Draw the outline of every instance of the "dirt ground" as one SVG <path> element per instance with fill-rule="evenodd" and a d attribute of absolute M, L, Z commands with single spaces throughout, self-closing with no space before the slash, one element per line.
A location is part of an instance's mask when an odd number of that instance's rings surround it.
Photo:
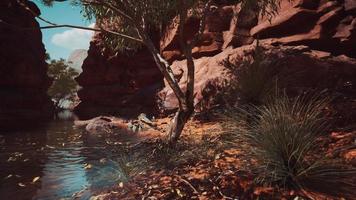
<path fill-rule="evenodd" d="M 210 122 L 204 122 L 197 120 L 193 120 L 188 123 L 179 142 L 173 149 L 165 146 L 164 139 L 164 132 L 169 122 L 169 118 L 164 118 L 157 121 L 157 130 L 153 131 L 146 131 L 137 135 L 143 138 L 138 144 L 133 145 L 130 149 L 131 152 L 142 158 L 143 153 L 145 158 L 144 162 L 148 164 L 146 169 L 132 174 L 131 179 L 126 183 L 121 182 L 107 191 L 101 191 L 92 199 L 101 200 L 118 199 L 122 200 L 131 199 L 197 199 L 201 200 L 210 199 L 311 199 L 336 199 L 310 191 L 297 191 L 281 189 L 269 187 L 262 187 L 254 183 L 254 178 L 249 167 L 256 162 L 244 153 L 244 144 L 236 144 L 232 136 L 224 132 L 221 123 L 217 120 Z M 321 151 L 327 152 L 329 156 L 341 158 L 350 165 L 356 166 L 356 150 L 355 145 L 356 135 L 356 131 L 333 131 L 320 140 L 324 147 Z"/>

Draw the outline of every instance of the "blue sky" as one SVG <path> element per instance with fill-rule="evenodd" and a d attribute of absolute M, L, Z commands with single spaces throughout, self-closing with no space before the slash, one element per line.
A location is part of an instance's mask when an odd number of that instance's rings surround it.
<path fill-rule="evenodd" d="M 59 28 L 55 29 L 46 29 L 42 30 L 43 36 L 43 42 L 45 45 L 47 51 L 50 55 L 52 59 L 57 59 L 62 58 L 67 59 L 69 55 L 73 50 L 78 49 L 86 49 L 89 47 L 89 43 L 92 36 L 94 32 L 76 29 L 64 28 Z M 51 7 L 44 6 L 39 0 L 33 0 L 37 4 L 41 11 L 41 17 L 57 24 L 67 24 L 85 26 L 94 26 L 93 22 L 85 19 L 80 12 L 80 7 L 75 7 L 71 5 L 67 2 L 56 3 Z M 38 20 L 41 26 L 46 26 L 49 25 L 39 20 Z"/>

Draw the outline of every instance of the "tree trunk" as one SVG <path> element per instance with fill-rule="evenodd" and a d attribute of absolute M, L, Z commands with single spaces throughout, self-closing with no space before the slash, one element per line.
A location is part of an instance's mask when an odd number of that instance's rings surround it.
<path fill-rule="evenodd" d="M 173 145 L 176 143 L 180 136 L 182 132 L 185 125 L 193 113 L 194 109 L 195 108 L 189 108 L 189 109 L 184 111 L 184 110 L 179 109 L 172 120 L 168 130 L 168 139 L 167 137 L 168 144 Z"/>
<path fill-rule="evenodd" d="M 187 86 L 185 96 L 185 101 L 187 105 L 187 107 L 185 110 L 179 109 L 172 120 L 168 131 L 168 142 L 170 145 L 174 145 L 176 143 L 180 136 L 182 132 L 185 125 L 194 112 L 194 79 L 195 67 L 193 58 L 191 54 L 191 49 L 186 48 L 184 52 L 185 52 L 187 61 L 187 70 L 188 68 L 187 77 Z"/>
<path fill-rule="evenodd" d="M 194 63 L 193 58 L 191 55 L 191 51 L 187 50 L 186 49 L 187 66 L 188 72 L 186 93 L 185 94 L 186 109 L 181 109 L 180 107 L 171 122 L 168 132 L 168 142 L 170 145 L 174 145 L 176 143 L 180 136 L 182 132 L 185 125 L 194 112 L 194 79 L 195 67 Z"/>
<path fill-rule="evenodd" d="M 184 26 L 187 18 L 188 10 L 185 6 L 183 0 L 182 3 L 179 17 L 180 21 L 179 26 L 179 36 L 180 46 L 187 60 L 187 81 L 185 94 L 184 94 L 186 106 L 184 107 L 180 106 L 180 107 L 172 120 L 168 130 L 168 144 L 173 145 L 177 142 L 183 130 L 185 125 L 194 112 L 194 85 L 195 69 L 194 60 L 192 56 L 192 50 L 193 46 L 187 43 L 184 38 Z"/>
<path fill-rule="evenodd" d="M 157 66 L 161 72 L 167 82 L 173 91 L 179 102 L 179 108 L 184 110 L 188 108 L 187 107 L 185 96 L 183 92 L 179 86 L 178 82 L 175 78 L 172 70 L 171 67 L 165 59 L 161 56 L 159 52 L 154 45 L 152 41 L 144 31 L 140 32 L 141 37 L 145 43 L 146 47 L 148 48 L 152 55 L 154 59 Z"/>

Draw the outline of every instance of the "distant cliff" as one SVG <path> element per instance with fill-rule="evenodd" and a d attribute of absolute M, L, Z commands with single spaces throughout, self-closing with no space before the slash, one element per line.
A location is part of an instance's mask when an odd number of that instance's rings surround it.
<path fill-rule="evenodd" d="M 42 34 L 39 28 L 39 25 L 32 14 L 18 4 L 16 0 L 1 0 L 0 5 L 0 19 L 7 24 L 0 23 L 0 129 L 9 128 L 11 129 L 16 128 L 23 124 L 32 124 L 34 122 L 51 119 L 53 111 L 52 103 L 50 99 L 47 95 L 47 90 L 51 84 L 51 80 L 47 75 L 47 64 L 45 61 L 45 49 L 42 43 Z M 29 1 L 26 4 L 39 15 L 40 11 L 33 2 Z M 20 29 L 22 28 L 29 28 L 28 30 Z"/>
<path fill-rule="evenodd" d="M 77 49 L 72 52 L 71 53 L 68 58 L 67 61 L 70 67 L 71 67 L 77 70 L 79 73 L 82 72 L 82 68 L 83 62 L 86 58 L 88 55 L 87 50 L 83 49 Z"/>

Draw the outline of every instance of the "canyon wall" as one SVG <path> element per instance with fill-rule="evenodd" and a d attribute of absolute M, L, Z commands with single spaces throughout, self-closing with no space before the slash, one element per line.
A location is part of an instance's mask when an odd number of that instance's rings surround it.
<path fill-rule="evenodd" d="M 251 43 L 257 38 L 265 50 L 270 50 L 271 56 L 278 54 L 290 59 L 285 61 L 290 68 L 302 69 L 308 74 L 324 74 L 324 78 L 313 78 L 309 76 L 300 77 L 297 85 L 302 86 L 304 82 L 311 82 L 308 89 L 315 89 L 329 81 L 329 85 L 324 87 L 331 88 L 342 83 L 353 87 L 352 91 L 356 92 L 355 86 L 356 76 L 355 70 L 356 46 L 356 1 L 352 0 L 339 1 L 313 0 L 296 0 L 292 1 L 284 0 L 281 4 L 278 14 L 272 18 L 257 16 L 253 12 L 242 10 L 239 5 L 233 6 L 217 5 L 207 18 L 207 26 L 202 41 L 192 50 L 196 58 L 195 104 L 199 104 L 202 100 L 217 95 L 214 86 L 228 77 L 229 71 L 221 62 L 227 60 L 238 59 L 242 63 L 243 59 L 251 57 L 251 48 L 257 45 Z M 170 28 L 161 42 L 162 51 L 164 56 L 171 61 L 173 70 L 176 75 L 182 77 L 179 82 L 181 89 L 185 87 L 187 81 L 185 60 L 180 60 L 183 56 L 178 47 L 178 32 L 176 28 Z M 159 93 L 161 108 L 164 112 L 169 112 L 177 108 L 177 101 L 171 89 L 167 86 Z M 285 47 L 289 46 L 305 50 L 299 52 Z M 297 52 L 292 56 L 288 56 L 288 52 Z M 356 105 L 352 106 L 356 111 Z M 348 94 L 353 94 L 349 90 Z"/>
<path fill-rule="evenodd" d="M 294 56 L 285 56 L 291 60 L 285 61 L 298 68 L 300 63 L 305 65 L 303 69 L 313 74 L 318 71 L 326 76 L 327 81 L 332 79 L 331 83 L 351 86 L 353 92 L 355 83 L 351 77 L 355 75 L 356 41 L 356 4 L 354 0 L 295 0 L 291 2 L 287 0 L 283 0 L 278 14 L 272 18 L 256 15 L 254 11 L 241 9 L 240 5 L 232 5 L 227 1 L 215 1 L 211 8 L 206 20 L 207 25 L 202 38 L 193 49 L 193 54 L 196 66 L 195 103 L 199 104 L 203 98 L 210 98 L 206 95 L 215 95 L 215 93 L 208 90 L 214 90 L 213 85 L 220 80 L 228 77 L 228 70 L 221 64 L 222 60 L 238 57 L 242 59 L 249 56 L 251 48 L 255 47 L 253 43 L 258 38 L 266 50 L 271 50 L 271 54 L 288 55 L 289 51 L 295 52 Z M 129 57 L 117 56 L 111 57 L 99 55 L 102 48 L 96 43 L 102 39 L 98 36 L 91 44 L 88 57 L 83 66 L 84 71 L 78 80 L 83 89 L 79 94 L 82 101 L 80 108 L 96 110 L 98 106 L 105 104 L 118 110 L 127 109 L 126 104 L 122 104 L 117 100 L 110 102 L 114 96 L 120 96 L 129 93 L 134 96 L 138 93 L 134 91 L 127 92 L 131 87 L 126 83 L 135 82 L 137 78 L 128 76 L 121 83 L 118 78 L 111 78 L 109 82 L 107 77 L 120 76 L 126 70 L 132 66 L 140 72 L 151 78 L 144 79 L 149 81 L 149 85 L 159 85 L 162 81 L 162 77 L 157 73 L 154 77 L 150 75 L 155 68 L 154 63 L 150 59 L 149 51 L 142 51 L 137 55 Z M 177 24 L 172 23 L 160 38 L 160 49 L 162 54 L 171 64 L 176 77 L 180 77 L 179 84 L 184 89 L 186 81 L 186 70 L 184 56 L 180 50 L 179 45 Z M 177 101 L 171 89 L 166 85 L 158 94 L 157 104 L 162 112 L 169 113 L 177 107 Z M 197 31 L 199 19 L 195 17 L 189 17 L 185 25 L 185 36 L 188 41 Z M 146 93 L 148 99 L 154 99 L 156 94 L 150 90 L 142 88 Z M 311 79 L 315 82 L 309 84 L 310 87 L 317 87 L 322 83 L 322 79 Z M 308 82 L 307 76 L 301 78 L 298 83 Z M 122 61 L 116 63 L 109 60 L 113 59 Z M 126 64 L 125 62 L 132 63 L 134 59 L 135 64 Z M 94 76 L 96 76 L 95 81 L 90 79 Z M 293 48 L 304 50 L 299 52 Z M 141 65 L 146 65 L 143 71 Z M 141 60 L 144 56 L 148 60 Z M 141 100 L 138 104 L 146 102 Z M 139 112 L 144 110 L 139 108 Z"/>
<path fill-rule="evenodd" d="M 36 122 L 52 118 L 53 109 L 51 100 L 47 95 L 47 90 L 51 83 L 50 79 L 47 75 L 47 64 L 45 61 L 45 49 L 42 43 L 42 34 L 39 28 L 39 25 L 32 14 L 14 0 L 2 0 L 0 3 L 0 92 L 0 129 L 15 128 L 25 124 L 33 124 Z M 39 16 L 40 12 L 34 3 L 29 1 L 24 1 L 28 7 L 35 11 Z"/>
<path fill-rule="evenodd" d="M 129 52 L 116 54 L 109 51 L 105 50 L 101 34 L 96 34 L 91 43 L 88 52 L 88 57 L 85 59 L 82 67 L 83 71 L 76 79 L 82 89 L 77 93 L 81 101 L 75 109 L 76 114 L 82 119 L 93 117 L 102 114 L 116 114 L 127 117 L 135 117 L 142 112 L 147 113 L 156 113 L 158 108 L 156 105 L 156 94 L 163 85 L 163 78 L 160 72 L 156 66 L 150 53 L 145 49 L 141 49 L 136 52 L 129 53 Z"/>

